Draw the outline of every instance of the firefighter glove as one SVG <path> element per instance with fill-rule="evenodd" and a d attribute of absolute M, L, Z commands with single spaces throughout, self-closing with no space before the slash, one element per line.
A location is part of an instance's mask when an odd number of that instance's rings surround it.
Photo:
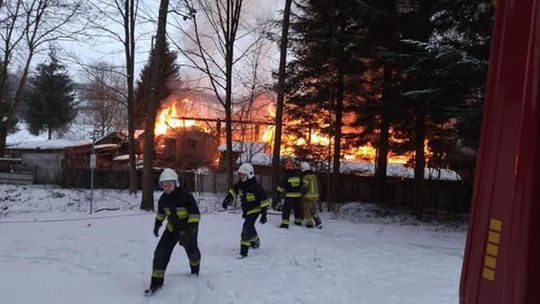
<path fill-rule="evenodd" d="M 267 221 L 267 214 L 266 209 L 263 209 L 261 216 L 260 222 L 261 224 L 265 224 Z"/>
<path fill-rule="evenodd" d="M 161 221 L 157 221 L 156 219 L 155 223 L 153 233 L 155 236 L 155 237 L 159 237 L 159 228 L 161 227 L 162 223 Z"/>
<path fill-rule="evenodd" d="M 223 209 L 227 209 L 227 206 L 232 202 L 233 198 L 231 194 L 229 193 L 228 193 L 224 200 L 222 204 Z"/>

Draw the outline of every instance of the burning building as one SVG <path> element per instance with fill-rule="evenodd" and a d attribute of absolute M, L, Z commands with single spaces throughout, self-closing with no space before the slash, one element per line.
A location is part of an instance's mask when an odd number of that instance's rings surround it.
<path fill-rule="evenodd" d="M 214 95 L 195 92 L 174 95 L 163 101 L 157 115 L 155 128 L 156 144 L 155 150 L 158 166 L 170 165 L 179 168 L 195 168 L 201 166 L 217 166 L 224 163 L 221 161 L 225 156 L 225 116 L 223 107 Z M 249 161 L 253 158 L 265 161 L 259 165 L 269 165 L 274 137 L 275 97 L 273 93 L 263 93 L 250 100 L 235 101 L 233 111 L 232 138 L 234 142 L 233 149 L 233 159 L 240 161 Z M 284 156 L 302 155 L 321 160 L 331 159 L 332 149 L 332 138 L 323 132 L 321 126 L 327 125 L 324 112 L 313 113 L 313 118 L 309 123 L 284 116 L 285 131 L 282 137 L 282 152 Z M 342 157 L 344 161 L 355 162 L 360 161 L 373 163 L 377 157 L 377 149 L 370 143 L 360 144 L 344 139 Z M 353 137 L 362 132 L 350 124 L 354 117 L 344 116 L 343 134 Z M 390 152 L 389 163 L 405 164 L 414 155 L 395 155 Z M 248 157 L 241 145 L 263 147 L 262 151 L 257 151 L 256 155 Z M 400 140 L 392 135 L 390 140 L 396 142 Z"/>
<path fill-rule="evenodd" d="M 197 93 L 192 93 L 188 95 L 176 95 L 170 97 L 162 103 L 157 115 L 155 129 L 155 152 L 158 166 L 173 166 L 177 168 L 183 168 L 190 169 L 202 166 L 218 166 L 220 158 L 224 157 L 223 151 L 219 152 L 218 146 L 225 143 L 225 124 L 223 108 L 217 99 L 213 95 Z M 271 131 L 273 129 L 272 118 L 274 103 L 272 95 L 263 94 L 251 101 L 241 102 L 235 107 L 233 117 L 233 140 L 241 143 L 272 142 Z"/>

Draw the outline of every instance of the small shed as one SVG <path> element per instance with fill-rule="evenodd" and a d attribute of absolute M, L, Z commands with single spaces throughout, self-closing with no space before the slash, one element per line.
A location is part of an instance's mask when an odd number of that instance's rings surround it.
<path fill-rule="evenodd" d="M 11 145 L 7 149 L 9 154 L 16 158 L 21 159 L 23 163 L 33 167 L 35 170 L 35 182 L 42 184 L 57 184 L 61 182 L 62 174 L 62 163 L 65 157 L 64 149 L 67 147 L 89 144 L 89 142 L 74 141 L 62 139 L 57 139 L 53 140 L 47 140 L 27 142 Z"/>

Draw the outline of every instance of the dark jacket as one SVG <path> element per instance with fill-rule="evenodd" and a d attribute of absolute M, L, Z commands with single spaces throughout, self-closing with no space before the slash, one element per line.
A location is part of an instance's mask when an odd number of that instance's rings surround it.
<path fill-rule="evenodd" d="M 282 176 L 277 188 L 278 192 L 281 194 L 285 193 L 285 197 L 298 198 L 302 196 L 302 179 L 300 174 L 294 170 L 286 170 Z"/>
<path fill-rule="evenodd" d="M 267 207 L 270 205 L 270 201 L 266 192 L 263 188 L 257 181 L 255 177 L 249 179 L 244 182 L 240 181 L 233 185 L 233 188 L 229 191 L 229 195 L 235 199 L 239 197 L 241 201 L 241 205 L 243 213 L 243 218 L 244 216 L 262 212 L 266 212 Z"/>
<path fill-rule="evenodd" d="M 156 216 L 156 222 L 162 223 L 166 219 L 168 220 L 167 229 L 171 232 L 178 232 L 182 230 L 194 229 L 200 221 L 200 213 L 193 195 L 182 188 L 177 188 L 169 194 L 165 193 L 162 194 L 158 202 L 158 212 Z"/>

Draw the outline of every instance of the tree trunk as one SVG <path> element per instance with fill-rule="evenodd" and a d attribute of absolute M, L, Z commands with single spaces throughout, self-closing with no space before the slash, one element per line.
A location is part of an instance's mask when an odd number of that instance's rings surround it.
<path fill-rule="evenodd" d="M 335 118 L 336 116 L 335 127 L 333 164 L 332 185 L 332 195 L 329 201 L 330 205 L 329 208 L 334 211 L 335 204 L 340 202 L 341 200 L 338 188 L 340 176 L 340 162 L 341 148 L 342 126 L 343 109 L 344 95 L 344 70 L 343 64 L 340 63 L 338 70 L 337 86 L 336 87 L 336 107 Z"/>
<path fill-rule="evenodd" d="M 225 112 L 226 112 L 226 165 L 227 177 L 227 187 L 231 188 L 233 184 L 233 179 L 232 144 L 232 79 L 233 59 L 233 55 L 234 49 L 233 42 L 229 41 L 225 60 L 226 68 L 225 74 L 226 80 Z"/>
<path fill-rule="evenodd" d="M 158 25 L 156 37 L 156 46 L 154 52 L 151 56 L 152 76 L 151 74 L 147 122 L 145 126 L 145 138 L 143 172 L 143 193 L 140 208 L 144 210 L 154 210 L 154 201 L 153 197 L 155 180 L 153 172 L 154 134 L 154 127 L 157 109 L 159 101 L 159 91 L 164 80 L 161 72 L 163 64 L 163 58 L 165 54 L 166 42 L 166 25 L 169 0 L 161 0 L 159 10 Z"/>
<path fill-rule="evenodd" d="M 3 124 L 0 124 L 0 157 L 5 156 L 6 148 L 6 143 L 8 130 L 4 126 Z"/>
<path fill-rule="evenodd" d="M 425 154 L 424 150 L 425 146 L 424 142 L 426 134 L 426 128 L 425 124 L 426 118 L 426 104 L 422 101 L 415 105 L 415 114 L 416 118 L 415 125 L 415 158 L 414 181 L 413 211 L 418 218 L 421 218 L 424 199 L 424 188 Z"/>
<path fill-rule="evenodd" d="M 28 56 L 24 67 L 23 72 L 19 81 L 15 95 L 13 99 L 12 103 L 7 111 L 4 115 L 4 117 L 0 118 L 0 155 L 5 155 L 6 149 L 6 142 L 10 124 L 11 120 L 14 116 L 18 107 L 18 106 L 22 99 L 23 93 L 23 88 L 25 87 L 31 62 L 34 54 L 34 48 L 30 48 Z"/>
<path fill-rule="evenodd" d="M 283 16 L 283 21 L 280 45 L 280 60 L 278 74 L 277 97 L 276 112 L 274 136 L 274 143 L 272 157 L 272 189 L 276 188 L 279 181 L 280 169 L 280 159 L 282 135 L 283 114 L 284 106 L 285 85 L 286 75 L 287 45 L 288 47 L 288 33 L 290 22 L 290 15 L 292 0 L 286 0 Z M 274 206 L 277 202 L 275 200 Z M 277 198 L 273 199 L 277 200 Z"/>
<path fill-rule="evenodd" d="M 129 193 L 133 194 L 137 192 L 137 186 L 136 154 L 134 134 L 135 130 L 134 121 L 134 76 L 135 54 L 135 21 L 134 0 L 129 0 L 125 2 L 130 7 L 126 9 L 126 15 L 129 16 L 125 25 L 127 32 L 125 33 L 126 37 L 126 42 L 125 46 L 126 50 L 127 85 L 127 101 L 128 123 L 128 142 L 129 164 Z"/>
<path fill-rule="evenodd" d="M 132 194 L 136 193 L 138 188 L 137 181 L 136 158 L 136 150 L 134 134 L 135 128 L 134 130 L 133 113 L 133 104 L 128 103 L 128 142 L 129 164 L 129 193 Z M 128 90 L 128 96 L 129 94 L 129 88 Z"/>
<path fill-rule="evenodd" d="M 385 202 L 385 182 L 387 174 L 387 169 L 389 146 L 390 113 L 390 91 L 392 78 L 391 77 L 392 71 L 390 65 L 385 65 L 383 69 L 383 82 L 382 101 L 381 122 L 378 143 L 378 153 L 377 164 L 375 172 L 375 181 L 376 185 L 375 190 L 376 199 L 381 202 Z"/>

